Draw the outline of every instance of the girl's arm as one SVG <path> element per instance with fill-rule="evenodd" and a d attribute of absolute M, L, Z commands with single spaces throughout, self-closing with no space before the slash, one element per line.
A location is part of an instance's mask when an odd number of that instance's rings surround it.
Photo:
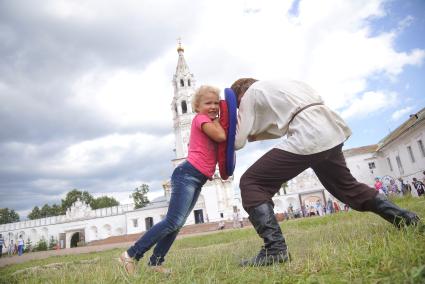
<path fill-rule="evenodd" d="M 217 118 L 212 121 L 213 122 L 207 123 L 203 123 L 202 126 L 202 130 L 208 137 L 216 142 L 222 142 L 226 141 L 226 134 L 224 130 L 220 124 L 218 118 Z"/>

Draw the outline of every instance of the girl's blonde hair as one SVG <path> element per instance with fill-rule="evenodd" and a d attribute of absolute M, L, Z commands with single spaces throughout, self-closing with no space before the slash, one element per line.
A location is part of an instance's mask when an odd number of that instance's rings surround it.
<path fill-rule="evenodd" d="M 207 94 L 208 93 L 212 93 L 216 95 L 219 100 L 220 98 L 220 89 L 217 88 L 212 86 L 206 85 L 201 85 L 196 91 L 193 97 L 192 102 L 192 110 L 193 110 L 198 113 L 197 108 L 203 95 Z"/>

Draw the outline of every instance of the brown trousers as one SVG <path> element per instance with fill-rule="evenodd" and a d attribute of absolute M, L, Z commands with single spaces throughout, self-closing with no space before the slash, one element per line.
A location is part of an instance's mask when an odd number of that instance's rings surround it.
<path fill-rule="evenodd" d="M 367 211 L 371 201 L 377 195 L 377 191 L 363 183 L 359 183 L 352 175 L 346 164 L 342 151 L 343 143 L 333 148 L 319 153 L 308 155 L 299 155 L 275 148 L 269 151 L 253 164 L 242 176 L 240 182 L 240 186 L 243 206 L 247 213 L 249 209 L 267 202 L 272 202 L 272 198 L 279 190 L 283 183 L 295 177 L 308 168 L 311 167 L 324 187 L 335 197 L 357 211 Z"/>

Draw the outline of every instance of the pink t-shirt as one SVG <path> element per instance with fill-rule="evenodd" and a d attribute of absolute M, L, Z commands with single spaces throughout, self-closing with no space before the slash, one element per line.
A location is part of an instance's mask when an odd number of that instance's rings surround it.
<path fill-rule="evenodd" d="M 187 161 L 188 161 L 197 169 L 206 176 L 210 178 L 214 174 L 217 161 L 217 144 L 205 134 L 202 130 L 202 126 L 204 123 L 213 122 L 207 115 L 201 114 L 197 114 L 192 121 Z"/>

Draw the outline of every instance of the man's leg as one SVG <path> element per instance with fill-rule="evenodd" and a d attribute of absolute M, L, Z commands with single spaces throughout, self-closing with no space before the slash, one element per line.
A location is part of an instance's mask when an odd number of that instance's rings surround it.
<path fill-rule="evenodd" d="M 242 266 L 261 266 L 270 265 L 274 263 L 284 262 L 288 260 L 288 256 L 286 243 L 279 225 L 274 215 L 272 198 L 279 189 L 283 183 L 294 177 L 309 167 L 309 156 L 296 155 L 279 149 L 272 149 L 252 165 L 242 176 L 240 182 L 240 186 L 243 206 L 249 214 L 249 219 L 260 237 L 264 239 L 264 246 L 256 256 L 251 259 L 240 262 Z"/>
<path fill-rule="evenodd" d="M 329 157 L 311 166 L 324 187 L 334 196 L 357 211 L 370 211 L 376 213 L 389 222 L 398 227 L 405 225 L 417 224 L 420 220 L 416 214 L 400 208 L 388 200 L 384 195 L 380 194 L 374 189 L 362 183 L 359 183 L 352 175 L 346 164 L 342 151 L 342 144 L 330 150 Z"/>

